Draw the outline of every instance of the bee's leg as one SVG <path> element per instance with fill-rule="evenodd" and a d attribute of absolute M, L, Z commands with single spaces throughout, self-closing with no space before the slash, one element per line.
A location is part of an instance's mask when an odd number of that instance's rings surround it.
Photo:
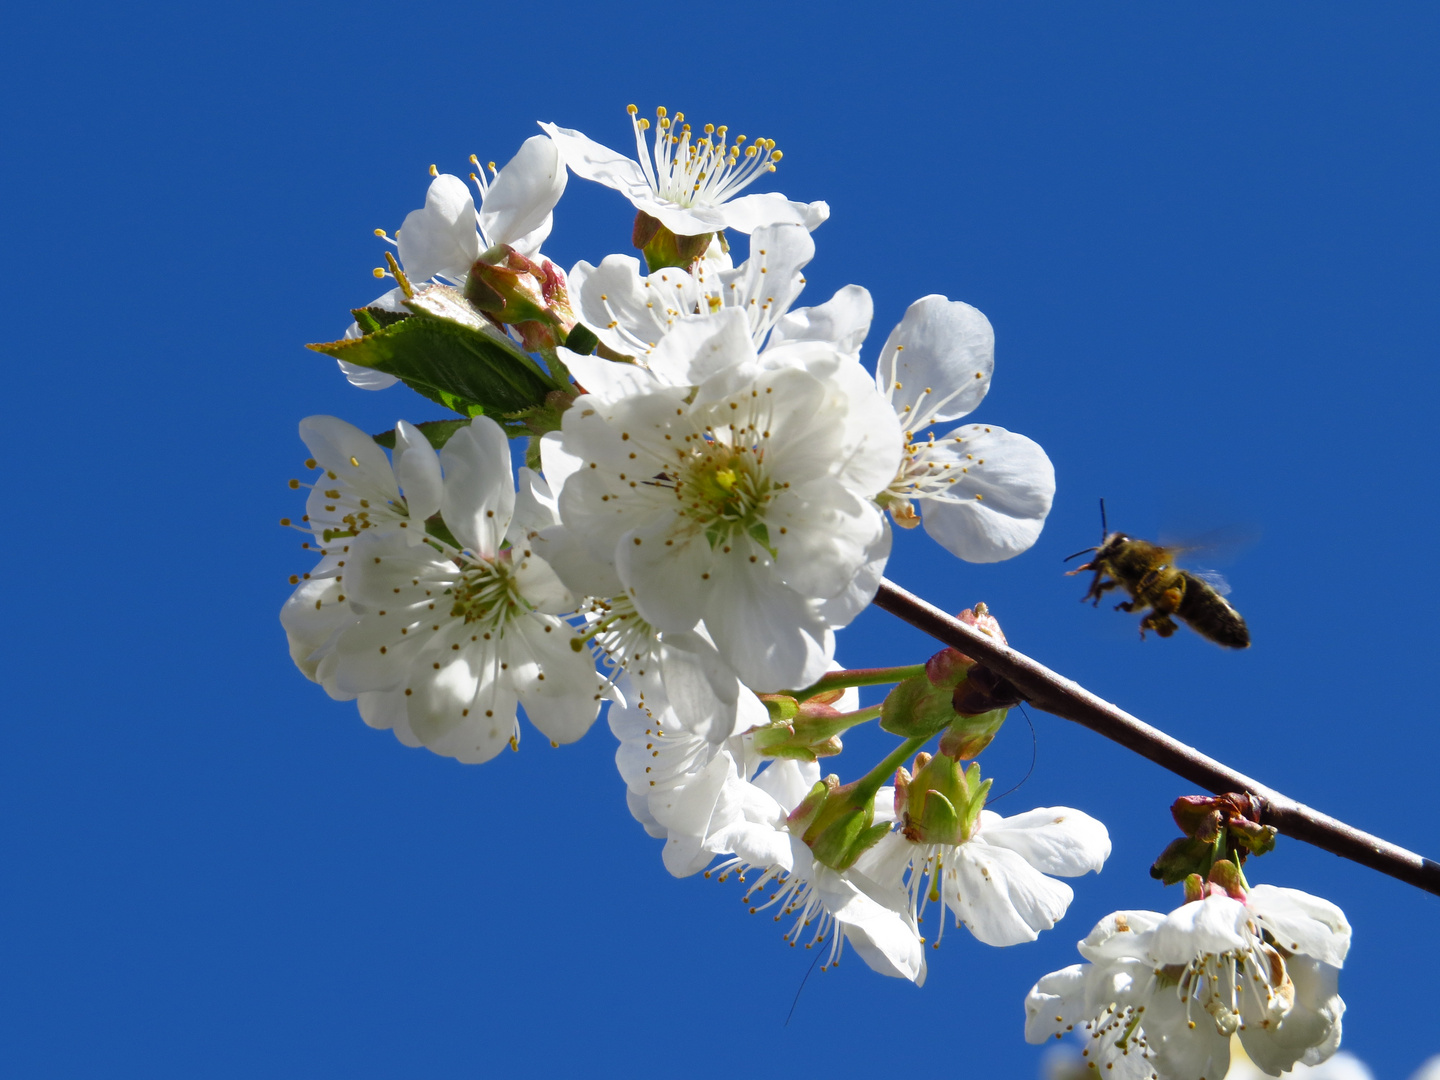
<path fill-rule="evenodd" d="M 1093 598 L 1093 606 L 1097 607 L 1100 600 L 1105 592 L 1115 588 L 1120 583 L 1114 579 L 1104 580 L 1098 571 L 1096 577 L 1086 595 L 1082 598 L 1082 602 Z"/>
<path fill-rule="evenodd" d="M 1135 601 L 1123 601 L 1117 604 L 1116 603 L 1114 610 L 1120 611 L 1131 612 L 1135 610 Z"/>
<path fill-rule="evenodd" d="M 1143 639 L 1146 630 L 1154 630 L 1161 638 L 1167 638 L 1173 635 L 1178 628 L 1176 623 L 1165 613 L 1158 611 L 1153 611 L 1140 622 L 1141 635 Z"/>

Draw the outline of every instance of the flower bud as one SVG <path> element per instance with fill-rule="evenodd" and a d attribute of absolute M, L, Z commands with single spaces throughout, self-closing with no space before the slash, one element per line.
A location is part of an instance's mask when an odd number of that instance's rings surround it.
<path fill-rule="evenodd" d="M 839 735 L 851 726 L 852 720 L 845 714 L 813 698 L 801 703 L 787 695 L 759 695 L 772 716 L 771 724 L 753 729 L 750 735 L 754 749 L 766 757 L 783 758 L 812 762 L 819 758 L 839 754 L 843 748 Z"/>
<path fill-rule="evenodd" d="M 570 302 L 565 274 L 547 258 L 535 263 L 506 245 L 498 245 L 483 253 L 472 266 L 465 287 L 466 299 L 497 321 L 516 328 L 527 350 L 554 349 L 567 338 L 576 321 Z"/>

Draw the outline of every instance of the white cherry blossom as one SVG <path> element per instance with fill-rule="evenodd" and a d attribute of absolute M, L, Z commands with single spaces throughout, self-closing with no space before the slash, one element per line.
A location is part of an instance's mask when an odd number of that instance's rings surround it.
<path fill-rule="evenodd" d="M 611 564 L 643 619 L 661 631 L 687 632 L 703 621 L 718 650 L 746 685 L 763 690 L 806 685 L 824 672 L 833 652 L 833 634 L 817 604 L 844 593 L 871 559 L 870 549 L 883 534 L 882 519 L 871 500 L 899 465 L 893 418 L 877 396 L 858 402 L 843 387 L 800 369 L 761 370 L 742 311 L 731 309 L 677 327 L 650 358 L 650 370 L 567 353 L 565 359 L 587 391 L 564 416 L 563 449 L 581 464 L 565 481 L 558 506 L 567 528 L 585 541 L 594 559 Z"/>
<path fill-rule="evenodd" d="M 1314 1065 L 1329 1058 L 1339 1045 L 1344 1004 L 1336 991 L 1336 979 L 1349 947 L 1350 927 L 1335 905 L 1297 890 L 1260 885 L 1241 900 L 1216 891 L 1167 915 L 1142 911 L 1118 912 L 1101 921 L 1079 947 L 1088 961 L 1042 977 L 1027 997 L 1026 1040 L 1035 1043 L 1077 1028 L 1086 1035 L 1086 1057 L 1100 1069 L 1127 1080 L 1198 1080 L 1224 1076 L 1229 1066 L 1231 1036 L 1237 1034 L 1251 1060 L 1270 1076 L 1299 1064 Z"/>
<path fill-rule="evenodd" d="M 305 545 L 322 557 L 317 567 L 292 581 L 299 586 L 280 610 L 294 663 L 313 680 L 320 650 L 352 617 L 345 597 L 344 570 L 351 545 L 357 536 L 402 534 L 411 546 L 424 540 L 426 519 L 441 509 L 441 472 L 438 458 L 422 433 L 403 420 L 398 423 L 393 463 L 367 433 L 333 416 L 311 416 L 300 422 L 300 437 L 312 454 L 306 466 L 322 470 L 313 484 L 292 479 L 291 488 L 311 488 L 300 529 L 313 537 Z"/>
<path fill-rule="evenodd" d="M 682 113 L 669 116 L 665 108 L 658 109 L 653 151 L 648 142 L 649 123 L 633 105 L 628 108 L 634 130 L 638 161 L 606 147 L 577 131 L 546 123 L 540 125 L 558 146 L 567 166 L 580 177 L 597 182 L 623 194 L 636 209 L 654 218 L 676 235 L 694 236 L 731 228 L 744 233 L 782 222 L 802 225 L 812 230 L 828 218 L 829 208 L 824 202 L 797 203 L 775 192 L 736 196 L 761 176 L 774 171 L 781 156 L 772 140 L 738 137 L 731 143 L 726 126 L 706 125 L 702 136 L 694 136 Z"/>
<path fill-rule="evenodd" d="M 820 778 L 818 764 L 781 760 L 773 761 L 732 800 L 741 806 L 740 819 L 727 827 L 724 838 L 735 857 L 705 873 L 724 881 L 733 873 L 744 883 L 748 874 L 759 873 L 744 893 L 753 914 L 775 910 L 775 922 L 794 918 L 782 935 L 789 944 L 810 948 L 831 943 L 822 970 L 838 964 L 847 941 L 874 971 L 923 985 L 926 974 L 924 950 L 902 889 L 873 880 L 863 869 L 863 861 L 842 873 L 815 860 L 809 847 L 788 828 L 787 817 Z M 875 799 L 876 821 L 888 820 L 894 789 L 881 788 Z"/>
<path fill-rule="evenodd" d="M 1080 811 L 1064 807 L 1040 808 L 1007 818 L 982 809 L 978 827 L 969 840 L 958 844 L 913 843 L 899 830 L 882 839 L 860 862 L 877 880 L 900 882 L 904 876 L 914 918 L 922 922 L 927 899 L 937 898 L 943 906 L 935 946 L 942 940 L 948 909 L 957 926 L 964 924 L 983 944 L 1006 946 L 1035 940 L 1040 932 L 1051 928 L 1063 917 L 1074 895 L 1069 885 L 1055 879 L 1099 872 L 1112 850 L 1108 833 L 1102 822 Z"/>
<path fill-rule="evenodd" d="M 994 365 L 994 333 L 987 318 L 972 306 L 934 294 L 916 301 L 887 339 L 877 366 L 876 379 L 881 391 L 892 404 L 905 430 L 904 462 L 882 499 L 899 525 L 910 527 L 917 523 L 916 506 L 927 533 L 950 552 L 967 561 L 985 563 L 1011 558 L 1035 544 L 1051 506 L 1055 487 L 1053 466 L 1041 447 L 1028 438 L 993 425 L 966 424 L 937 437 L 931 427 L 971 414 L 988 392 Z"/>
<path fill-rule="evenodd" d="M 672 266 L 645 275 L 637 258 L 626 255 L 608 255 L 598 267 L 582 261 L 571 270 L 568 279 L 577 314 L 609 348 L 644 362 L 662 338 L 680 322 L 735 306 L 745 313 L 755 348 L 762 350 L 774 324 L 787 313 L 806 283 L 801 271 L 814 255 L 814 243 L 809 231 L 798 225 L 774 225 L 757 229 L 751 237 L 749 258 L 738 267 L 729 266 L 729 259 L 700 259 L 690 271 Z"/>
<path fill-rule="evenodd" d="M 648 699 L 674 711 L 676 722 L 692 733 L 718 745 L 735 733 L 768 720 L 766 709 L 720 655 L 703 622 L 689 631 L 659 631 L 636 610 L 613 566 L 594 558 L 579 537 L 560 522 L 556 501 L 545 478 L 523 468 L 515 519 L 531 548 L 549 564 L 573 595 L 586 598 L 579 607 L 587 622 L 585 634 L 606 667 L 625 674 L 616 687 L 621 701 L 645 706 Z M 564 453 L 557 433 L 542 439 L 541 453 L 545 474 L 561 485 L 579 463 Z"/>
<path fill-rule="evenodd" d="M 359 697 L 362 715 L 371 726 L 396 728 L 397 737 L 466 762 L 486 761 L 518 737 L 517 705 L 523 705 L 530 721 L 555 743 L 572 742 L 584 734 L 598 713 L 603 687 L 573 628 L 558 616 L 574 609 L 575 600 L 547 564 L 510 531 L 515 496 L 506 436 L 495 422 L 481 416 L 452 436 L 438 458 L 444 473 L 439 512 L 460 548 L 432 538 L 416 546 L 397 533 L 367 532 L 352 541 L 343 583 L 352 617 L 318 651 L 313 675 L 334 697 Z"/>
<path fill-rule="evenodd" d="M 526 257 L 536 256 L 552 228 L 554 207 L 563 193 L 568 176 L 555 144 L 545 136 L 532 136 L 501 170 L 490 165 L 490 176 L 472 154 L 474 194 L 461 178 L 447 173 L 434 173 L 423 207 L 408 214 L 393 240 L 405 275 L 414 283 L 432 279 L 462 285 L 482 252 L 503 243 Z M 351 383 L 365 389 L 384 389 L 398 381 L 393 376 L 344 361 L 337 361 Z M 388 311 L 405 311 L 402 291 L 396 287 L 366 306 Z M 344 337 L 360 337 L 360 330 L 353 322 Z"/>

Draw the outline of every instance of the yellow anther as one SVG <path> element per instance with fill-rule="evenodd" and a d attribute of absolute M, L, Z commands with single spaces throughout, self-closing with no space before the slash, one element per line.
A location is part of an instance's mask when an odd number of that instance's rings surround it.
<path fill-rule="evenodd" d="M 353 455 L 348 459 L 353 467 L 359 467 L 359 463 L 357 458 Z"/>
<path fill-rule="evenodd" d="M 721 487 L 727 491 L 732 491 L 737 481 L 736 473 L 731 468 L 716 470 L 715 477 L 716 481 Z"/>
<path fill-rule="evenodd" d="M 770 153 L 770 160 L 773 162 L 778 162 L 783 156 L 783 152 L 775 150 Z"/>
<path fill-rule="evenodd" d="M 468 159 L 473 166 L 479 167 L 480 163 L 477 156 L 472 153 Z"/>
<path fill-rule="evenodd" d="M 638 107 L 634 104 L 629 104 L 626 108 L 627 113 L 633 117 L 638 113 Z"/>
<path fill-rule="evenodd" d="M 638 122 L 639 129 L 643 131 L 648 131 L 650 127 L 650 123 L 648 119 L 642 117 Z"/>
<path fill-rule="evenodd" d="M 288 483 L 289 487 L 293 490 L 298 488 L 300 486 L 300 482 L 296 479 L 290 479 Z"/>
<path fill-rule="evenodd" d="M 436 165 L 432 163 L 429 167 L 429 173 L 432 177 L 438 177 L 438 170 Z"/>
<path fill-rule="evenodd" d="M 377 228 L 373 231 L 375 236 L 380 238 L 384 238 L 388 235 L 384 229 Z"/>
<path fill-rule="evenodd" d="M 312 458 L 307 458 L 305 462 L 305 467 L 308 469 L 313 469 L 318 467 L 318 462 Z"/>
<path fill-rule="evenodd" d="M 385 268 L 377 267 L 372 270 L 372 276 L 378 279 L 383 279 L 386 274 Z"/>
<path fill-rule="evenodd" d="M 656 117 L 663 119 L 669 114 L 667 108 L 663 106 L 658 106 L 656 110 Z"/>

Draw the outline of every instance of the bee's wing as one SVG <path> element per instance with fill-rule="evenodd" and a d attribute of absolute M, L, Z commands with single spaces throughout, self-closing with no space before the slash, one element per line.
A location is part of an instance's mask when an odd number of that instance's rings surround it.
<path fill-rule="evenodd" d="M 1199 556 L 1210 562 L 1216 562 L 1227 565 L 1235 560 L 1260 539 L 1260 529 L 1248 526 L 1230 526 L 1197 534 L 1189 533 L 1179 535 L 1169 532 L 1161 533 L 1160 541 L 1173 555 L 1193 558 Z"/>
<path fill-rule="evenodd" d="M 1230 585 L 1223 575 L 1213 570 L 1206 569 L 1187 571 L 1195 577 L 1203 581 L 1221 596 L 1229 595 L 1232 590 Z"/>

